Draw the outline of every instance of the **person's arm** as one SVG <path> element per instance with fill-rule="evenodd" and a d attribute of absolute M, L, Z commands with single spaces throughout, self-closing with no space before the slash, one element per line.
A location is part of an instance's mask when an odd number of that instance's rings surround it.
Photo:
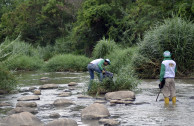
<path fill-rule="evenodd" d="M 165 70 L 165 65 L 163 64 L 161 64 L 160 77 L 160 81 L 161 83 L 164 78 Z"/>
<path fill-rule="evenodd" d="M 98 67 L 99 67 L 102 72 L 103 70 L 102 64 L 103 65 L 105 60 L 104 59 L 102 60 L 98 63 Z"/>
<path fill-rule="evenodd" d="M 175 67 L 175 74 L 177 71 L 177 67 Z"/>

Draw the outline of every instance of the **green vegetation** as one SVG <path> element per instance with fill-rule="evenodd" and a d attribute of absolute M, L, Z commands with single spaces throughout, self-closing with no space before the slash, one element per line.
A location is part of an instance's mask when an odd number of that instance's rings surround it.
<path fill-rule="evenodd" d="M 5 66 L 4 67 L 1 63 L 0 65 L 0 90 L 4 90 L 4 91 L 8 92 L 16 88 L 16 80 L 13 74 L 6 69 Z"/>
<path fill-rule="evenodd" d="M 95 45 L 94 51 L 99 53 L 94 53 L 95 56 L 95 54 L 99 54 L 103 55 L 104 58 L 109 58 L 111 61 L 111 65 L 106 67 L 108 68 L 106 70 L 110 71 L 114 73 L 114 79 L 112 80 L 108 78 L 109 79 L 104 79 L 103 82 L 95 81 L 93 81 L 91 88 L 88 93 L 91 94 L 99 94 L 108 92 L 112 91 L 125 90 L 131 90 L 136 88 L 140 81 L 138 79 L 136 74 L 135 73 L 133 68 L 132 67 L 131 60 L 133 56 L 137 51 L 136 47 L 123 49 L 124 48 L 119 47 L 112 42 L 112 44 L 106 44 L 111 41 L 105 40 L 100 40 L 96 46 Z M 106 48 L 106 51 L 104 51 L 104 48 Z M 107 51 L 107 50 L 111 50 L 112 51 Z"/>
<path fill-rule="evenodd" d="M 153 78 L 158 76 L 159 74 L 159 70 L 163 57 L 162 55 L 165 50 L 169 50 L 172 54 L 172 58 L 176 61 L 178 68 L 178 72 L 179 76 L 182 75 L 187 75 L 193 71 L 194 65 L 193 57 L 194 53 L 194 43 L 193 45 L 194 39 L 194 25 L 192 22 L 186 21 L 180 18 L 176 17 L 175 18 L 166 20 L 165 20 L 164 24 L 158 25 L 154 28 L 146 33 L 144 38 L 141 42 L 137 55 L 134 57 L 133 62 L 134 66 L 133 67 L 136 71 L 140 77 L 147 78 Z"/>
<path fill-rule="evenodd" d="M 21 70 L 30 71 L 37 70 L 41 69 L 44 63 L 43 60 L 37 57 L 31 57 L 24 55 L 18 57 L 13 61 L 15 62 L 10 62 L 7 66 L 9 69 L 14 70 Z"/>
<path fill-rule="evenodd" d="M 52 58 L 49 60 L 48 61 L 45 65 L 44 69 L 48 71 L 86 71 L 87 69 L 86 70 L 87 65 L 90 61 L 90 59 L 84 56 L 78 56 L 70 54 L 66 54 L 64 55 L 57 55 Z"/>
<path fill-rule="evenodd" d="M 118 47 L 114 41 L 112 40 L 106 40 L 105 38 L 101 40 L 100 40 L 96 46 L 95 47 L 93 51 L 93 57 L 96 58 L 105 58 L 106 55 L 112 53 L 115 49 L 119 48 Z"/>

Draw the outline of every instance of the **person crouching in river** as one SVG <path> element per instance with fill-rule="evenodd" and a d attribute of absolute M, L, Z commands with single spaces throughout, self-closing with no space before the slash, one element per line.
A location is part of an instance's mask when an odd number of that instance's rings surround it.
<path fill-rule="evenodd" d="M 96 59 L 90 62 L 87 67 L 88 70 L 90 75 L 90 81 L 89 85 L 88 90 L 90 90 L 92 82 L 94 78 L 94 72 L 95 70 L 98 74 L 99 72 L 99 80 L 102 81 L 103 77 L 103 73 L 106 71 L 104 71 L 102 66 L 104 65 L 105 66 L 110 65 L 110 60 L 109 59 L 105 59 L 99 58 L 101 59 Z"/>
<path fill-rule="evenodd" d="M 169 104 L 169 99 L 170 97 L 172 99 L 172 103 L 175 104 L 176 102 L 176 94 L 175 83 L 174 81 L 176 70 L 177 72 L 176 67 L 176 62 L 171 59 L 171 53 L 169 51 L 165 51 L 163 54 L 164 58 L 163 62 L 162 60 L 160 75 L 160 82 L 165 81 L 165 83 L 162 89 L 162 94 L 163 92 L 165 104 Z"/>

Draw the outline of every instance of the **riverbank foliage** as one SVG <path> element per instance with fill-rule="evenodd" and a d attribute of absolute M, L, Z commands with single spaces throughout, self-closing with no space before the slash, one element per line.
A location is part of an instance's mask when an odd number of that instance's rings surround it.
<path fill-rule="evenodd" d="M 45 67 L 44 65 L 46 71 L 63 71 L 61 72 L 66 71 L 86 71 L 87 69 L 87 65 L 90 61 L 90 59 L 84 56 L 78 56 L 70 54 L 67 54 L 63 55 L 57 55 L 52 58 L 49 60 L 48 61 L 45 65 Z"/>
<path fill-rule="evenodd" d="M 140 77 L 145 78 L 153 78 L 158 77 L 161 63 L 162 59 L 163 61 L 163 57 L 162 55 L 164 51 L 169 50 L 172 54 L 172 59 L 176 60 L 178 73 L 177 75 L 182 76 L 188 75 L 188 74 L 193 72 L 194 64 L 193 55 L 194 57 L 194 25 L 192 22 L 186 21 L 180 18 L 176 17 L 174 18 L 165 20 L 164 23 L 156 25 L 154 28 L 146 33 L 144 39 L 141 41 L 138 52 L 133 59 L 133 67 Z"/>

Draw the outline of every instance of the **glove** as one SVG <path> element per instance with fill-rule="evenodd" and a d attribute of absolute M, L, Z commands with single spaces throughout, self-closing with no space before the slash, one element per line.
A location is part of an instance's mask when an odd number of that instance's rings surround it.
<path fill-rule="evenodd" d="M 102 70 L 103 75 L 105 72 L 105 70 Z"/>

